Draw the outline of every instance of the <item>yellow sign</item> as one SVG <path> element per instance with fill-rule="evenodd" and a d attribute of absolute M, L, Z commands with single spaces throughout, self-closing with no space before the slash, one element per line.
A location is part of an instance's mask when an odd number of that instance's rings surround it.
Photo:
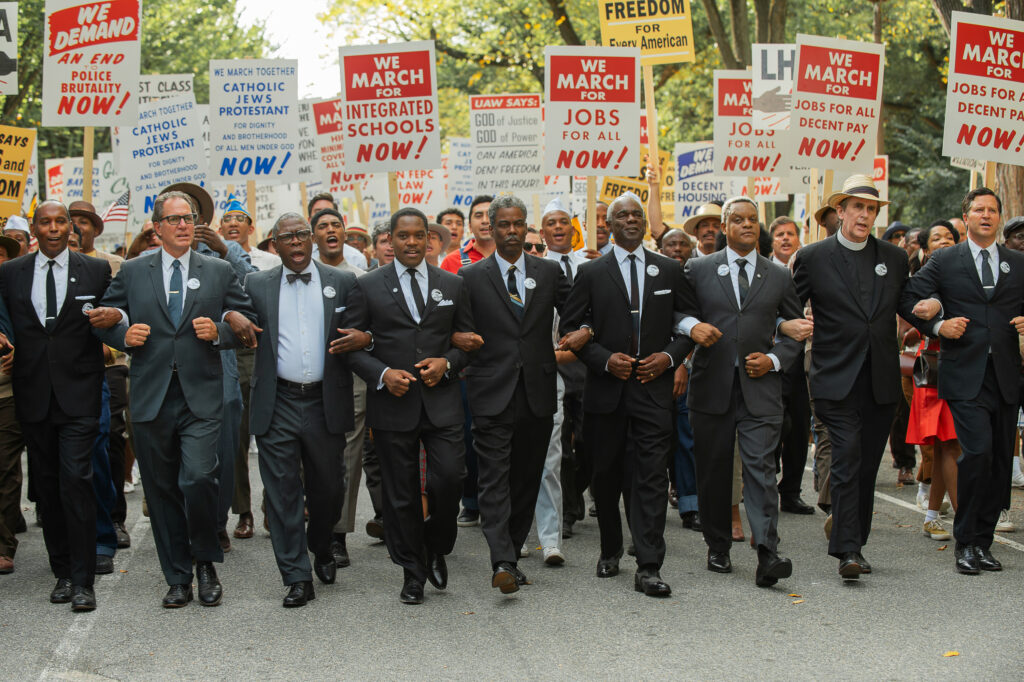
<path fill-rule="evenodd" d="M 20 213 L 36 134 L 36 130 L 7 126 L 0 126 L 0 225 L 6 224 L 7 217 Z"/>
<path fill-rule="evenodd" d="M 602 45 L 610 47 L 639 47 L 641 51 L 641 64 L 646 65 L 685 62 L 694 62 L 693 31 L 689 0 L 599 0 L 597 4 L 600 15 Z"/>

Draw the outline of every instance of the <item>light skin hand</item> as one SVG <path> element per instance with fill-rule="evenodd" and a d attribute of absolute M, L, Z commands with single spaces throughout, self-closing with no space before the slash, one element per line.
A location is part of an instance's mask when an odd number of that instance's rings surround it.
<path fill-rule="evenodd" d="M 958 317 L 943 321 L 939 329 L 939 335 L 948 339 L 959 339 L 964 333 L 969 320 L 963 317 Z"/>
<path fill-rule="evenodd" d="M 1011 319 L 1010 323 L 1014 326 L 1016 330 L 1019 335 L 1024 335 L 1024 316 L 1019 316 Z"/>
<path fill-rule="evenodd" d="M 813 334 L 813 322 L 805 319 L 794 319 L 782 322 L 779 328 L 781 333 L 794 340 L 800 342 L 804 341 Z"/>
<path fill-rule="evenodd" d="M 148 324 L 132 324 L 125 333 L 125 347 L 138 347 L 143 345 L 147 339 L 150 333 L 150 328 Z"/>
<path fill-rule="evenodd" d="M 933 299 L 925 299 L 918 302 L 914 307 L 912 311 L 913 315 L 925 321 L 930 321 L 940 312 L 941 306 L 937 300 Z"/>
<path fill-rule="evenodd" d="M 194 318 L 192 324 L 197 338 L 204 341 L 213 342 L 219 338 L 219 332 L 215 324 L 210 318 L 204 317 Z"/>
<path fill-rule="evenodd" d="M 14 352 L 12 351 L 4 356 L 0 362 L 0 371 L 6 375 L 11 375 L 13 370 L 14 358 Z"/>
<path fill-rule="evenodd" d="M 106 307 L 100 307 L 87 311 L 90 323 L 94 328 L 107 329 L 117 325 L 122 319 L 120 311 L 114 308 Z"/>

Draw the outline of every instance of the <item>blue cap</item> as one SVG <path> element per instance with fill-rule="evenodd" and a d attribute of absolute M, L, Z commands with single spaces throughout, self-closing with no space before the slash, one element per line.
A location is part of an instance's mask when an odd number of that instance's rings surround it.
<path fill-rule="evenodd" d="M 233 193 L 229 195 L 227 204 L 223 212 L 225 214 L 236 212 L 244 214 L 251 219 L 251 217 L 245 206 Z"/>

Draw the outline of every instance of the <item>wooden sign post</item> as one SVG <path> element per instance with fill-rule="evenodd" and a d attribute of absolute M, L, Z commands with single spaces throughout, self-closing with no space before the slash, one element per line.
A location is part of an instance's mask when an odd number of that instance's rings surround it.
<path fill-rule="evenodd" d="M 356 207 L 360 223 L 370 231 L 367 208 L 363 198 L 361 187 L 361 183 L 355 181 L 354 188 Z"/>
<path fill-rule="evenodd" d="M 389 204 L 391 213 L 396 213 L 399 209 L 399 197 L 397 181 L 397 173 L 393 171 L 389 171 L 387 175 L 388 177 L 388 182 Z"/>
<path fill-rule="evenodd" d="M 85 125 L 83 139 L 83 200 L 92 204 L 93 199 L 92 192 L 93 185 L 92 181 L 93 169 L 94 145 L 94 127 Z"/>

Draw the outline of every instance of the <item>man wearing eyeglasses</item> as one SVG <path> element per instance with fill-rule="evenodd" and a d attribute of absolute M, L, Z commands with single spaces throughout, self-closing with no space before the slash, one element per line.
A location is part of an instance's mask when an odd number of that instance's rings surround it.
<path fill-rule="evenodd" d="M 281 264 L 281 260 L 278 255 L 251 247 L 249 243 L 249 237 L 255 232 L 255 227 L 245 205 L 232 194 L 221 217 L 219 230 L 220 234 L 224 239 L 236 242 L 248 253 L 252 265 L 258 270 L 268 270 Z"/>
<path fill-rule="evenodd" d="M 219 351 L 256 343 L 249 321 L 255 319 L 251 304 L 230 264 L 192 251 L 197 208 L 189 195 L 175 190 L 156 197 L 152 217 L 162 248 L 126 262 L 106 292 L 102 305 L 119 309 L 127 320 L 100 334 L 105 344 L 132 354 L 130 407 L 137 459 L 144 479 L 156 547 L 169 590 L 162 603 L 165 608 L 181 608 L 192 600 L 192 562 L 194 557 L 201 605 L 217 606 L 223 594 L 213 563 L 223 561 L 223 551 L 217 537 L 218 470 L 217 449 L 223 402 L 222 369 Z"/>

